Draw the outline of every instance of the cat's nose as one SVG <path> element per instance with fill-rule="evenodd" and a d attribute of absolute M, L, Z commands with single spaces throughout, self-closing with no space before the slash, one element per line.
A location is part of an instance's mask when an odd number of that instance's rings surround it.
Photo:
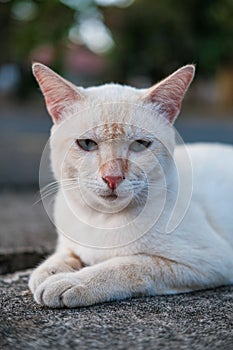
<path fill-rule="evenodd" d="M 106 182 L 108 186 L 111 190 L 115 190 L 119 184 L 124 178 L 122 175 L 118 176 L 112 176 L 109 175 L 101 177 L 103 178 L 104 182 Z"/>

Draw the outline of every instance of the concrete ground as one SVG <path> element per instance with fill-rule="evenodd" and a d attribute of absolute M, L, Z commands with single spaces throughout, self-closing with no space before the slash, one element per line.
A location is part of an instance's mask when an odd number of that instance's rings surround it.
<path fill-rule="evenodd" d="M 43 257 L 49 254 L 54 249 L 56 237 L 55 231 L 44 209 L 41 201 L 34 205 L 34 204 L 40 197 L 36 189 L 24 190 L 26 189 L 20 191 L 10 190 L 4 190 L 0 191 L 0 274 L 11 272 L 22 269 L 33 267 L 41 261 Z"/>
<path fill-rule="evenodd" d="M 82 350 L 99 349 L 112 350 L 116 349 L 135 350 L 153 349 L 174 350 L 204 350 L 231 350 L 233 343 L 233 287 L 226 287 L 187 294 L 171 296 L 147 297 L 96 305 L 90 307 L 75 309 L 49 309 L 35 304 L 27 287 L 28 272 L 23 272 L 10 275 L 0 276 L 1 309 L 0 318 L 0 348 L 17 350 L 28 349 L 77 349 Z"/>

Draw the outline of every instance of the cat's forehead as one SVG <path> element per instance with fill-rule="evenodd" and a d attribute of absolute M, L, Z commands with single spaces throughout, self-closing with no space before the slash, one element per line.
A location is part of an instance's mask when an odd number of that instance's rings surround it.
<path fill-rule="evenodd" d="M 163 132 L 163 128 L 167 135 L 165 124 L 167 124 L 166 120 L 158 114 L 156 108 L 152 108 L 146 104 L 131 92 L 131 98 L 121 98 L 121 93 L 115 98 L 106 97 L 103 93 L 99 95 L 102 98 L 97 98 L 97 93 L 101 87 L 88 89 L 89 91 L 96 90 L 96 98 L 90 97 L 86 98 L 81 104 L 77 104 L 77 108 L 72 107 L 72 115 L 68 118 L 64 120 L 64 124 L 62 124 L 63 133 L 68 138 L 72 136 L 76 138 L 86 138 L 95 140 L 99 142 L 116 139 L 127 140 L 149 138 L 155 137 L 159 133 L 161 138 L 167 136 Z M 116 92 L 117 87 L 113 84 L 112 88 Z M 108 90 L 109 90 L 109 85 L 104 87 Z M 121 85 L 120 88 L 125 89 Z"/>
<path fill-rule="evenodd" d="M 125 100 L 118 99 L 114 100 L 106 99 L 106 101 L 100 100 L 93 101 L 87 100 L 86 101 L 83 109 L 78 109 L 76 114 L 71 119 L 72 125 L 72 129 L 78 130 L 82 133 L 86 134 L 90 137 L 91 135 L 107 139 L 115 139 L 123 136 L 128 137 L 134 136 L 136 134 L 141 134 L 143 129 L 151 130 L 151 121 L 153 118 L 153 126 L 155 123 L 155 119 L 151 111 L 147 112 L 141 101 L 137 102 L 131 99 Z"/>
<path fill-rule="evenodd" d="M 90 98 L 95 99 L 96 97 L 99 101 L 99 99 L 103 101 L 114 101 L 123 100 L 127 101 L 130 97 L 130 99 L 136 97 L 141 96 L 144 90 L 142 89 L 137 89 L 133 87 L 129 86 L 119 85 L 121 84 L 110 83 L 112 84 L 105 84 L 100 86 L 94 87 L 92 87 L 85 89 L 88 94 Z"/>
<path fill-rule="evenodd" d="M 118 123 L 116 122 L 112 123 L 108 123 L 104 122 L 106 123 L 101 124 L 90 129 L 83 134 L 83 136 L 87 137 L 91 137 L 97 140 L 112 140 L 121 139 L 119 140 L 126 139 L 133 139 L 138 136 L 148 134 L 148 131 L 142 129 L 130 124 L 124 123 Z"/>
<path fill-rule="evenodd" d="M 106 123 L 102 126 L 101 130 L 104 135 L 107 139 L 115 139 L 125 135 L 127 135 L 128 132 L 129 134 L 129 127 L 127 131 L 127 126 L 120 123 L 115 123 L 109 124 L 111 123 Z"/>

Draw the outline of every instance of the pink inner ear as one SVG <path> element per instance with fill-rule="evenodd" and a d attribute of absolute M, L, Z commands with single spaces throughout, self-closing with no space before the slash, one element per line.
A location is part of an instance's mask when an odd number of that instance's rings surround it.
<path fill-rule="evenodd" d="M 47 108 L 50 114 L 56 122 L 60 121 L 62 118 L 63 113 L 66 109 L 68 106 L 69 108 L 71 103 L 75 103 L 78 99 L 75 93 L 70 89 L 68 91 L 64 88 L 58 87 L 56 91 L 55 92 L 50 90 L 49 88 L 44 90 L 43 95 L 44 93 Z"/>
<path fill-rule="evenodd" d="M 159 105 L 161 112 L 165 114 L 166 118 L 168 119 L 170 123 L 173 123 L 175 119 L 179 113 L 181 106 L 182 101 L 187 90 L 193 78 L 194 74 L 194 66 L 190 65 L 191 66 L 186 66 L 180 69 L 150 89 L 146 97 L 150 102 Z"/>
<path fill-rule="evenodd" d="M 81 99 L 82 97 L 77 88 L 54 72 L 50 69 L 42 64 L 37 63 L 33 65 L 33 72 L 38 82 L 43 94 L 45 98 L 46 106 L 49 112 L 52 117 L 54 122 L 59 122 L 62 118 L 65 110 L 71 107 L 75 103 Z"/>
<path fill-rule="evenodd" d="M 151 93 L 150 97 L 150 101 L 154 103 L 156 103 L 160 105 L 161 112 L 165 114 L 170 123 L 173 123 L 180 110 L 182 98 L 180 97 L 176 88 L 176 86 L 173 87 L 169 84 L 164 84 L 162 89 L 156 89 Z"/>

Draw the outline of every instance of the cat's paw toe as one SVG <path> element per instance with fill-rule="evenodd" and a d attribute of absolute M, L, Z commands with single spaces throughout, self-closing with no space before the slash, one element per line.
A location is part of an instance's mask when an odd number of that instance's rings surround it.
<path fill-rule="evenodd" d="M 46 270 L 36 270 L 38 269 L 34 270 L 29 279 L 28 285 L 30 290 L 34 294 L 39 285 L 43 283 L 50 275 L 48 271 Z"/>
<path fill-rule="evenodd" d="M 57 274 L 66 273 L 68 273 L 79 269 L 80 267 L 80 262 L 76 259 L 75 259 L 70 258 L 63 261 L 59 260 L 54 262 L 48 261 L 41 265 L 33 271 L 29 279 L 29 287 L 32 293 L 34 294 L 39 285 L 43 283 L 46 279 L 53 276 Z"/>
<path fill-rule="evenodd" d="M 93 300 L 91 300 L 88 289 L 83 285 L 76 285 L 72 287 L 63 292 L 62 296 L 61 297 L 62 302 L 65 307 L 72 308 L 78 307 L 87 306 L 94 304 L 96 302 Z"/>
<path fill-rule="evenodd" d="M 63 295 L 76 284 L 70 273 L 60 273 L 60 274 L 53 276 L 52 276 L 47 279 L 37 288 L 35 293 L 34 294 L 34 298 L 37 303 L 40 304 L 53 308 L 66 307 L 64 306 L 71 307 L 65 303 L 63 299 Z"/>

